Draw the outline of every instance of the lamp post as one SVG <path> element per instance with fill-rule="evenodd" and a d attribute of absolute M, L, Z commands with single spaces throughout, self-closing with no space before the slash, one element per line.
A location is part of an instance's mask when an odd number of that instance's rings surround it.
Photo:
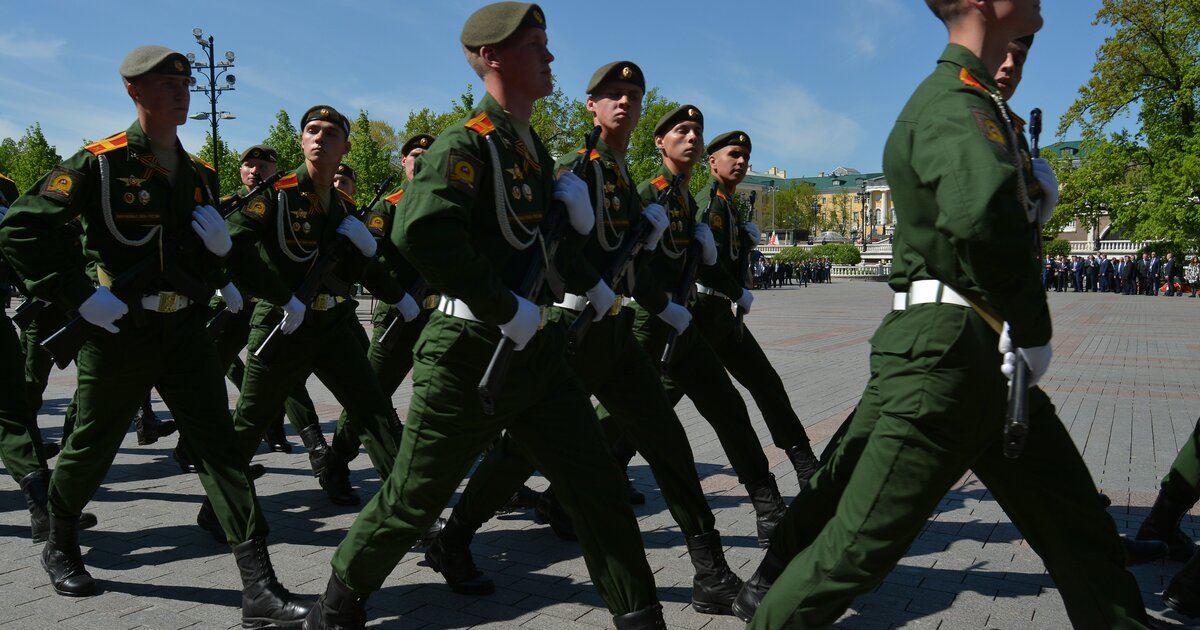
<path fill-rule="evenodd" d="M 866 253 L 867 247 L 866 225 L 867 211 L 867 207 L 869 196 L 865 180 L 860 180 L 860 189 L 858 195 L 861 203 L 860 218 L 860 227 L 859 232 L 861 237 L 862 251 Z"/>
<path fill-rule="evenodd" d="M 777 230 L 776 225 L 775 200 L 777 189 L 774 182 L 770 182 L 767 190 L 769 192 L 771 199 L 771 226 L 772 234 L 775 234 Z"/>
<path fill-rule="evenodd" d="M 218 175 L 217 179 L 218 185 L 217 196 L 220 197 L 220 168 L 219 161 L 221 150 L 218 133 L 218 121 L 236 119 L 234 115 L 226 111 L 217 112 L 217 103 L 220 93 L 235 89 L 236 76 L 232 74 L 226 74 L 234 65 L 235 53 L 227 50 L 222 61 L 214 61 L 214 39 L 211 34 L 205 39 L 202 29 L 194 28 L 192 33 L 207 58 L 207 63 L 197 59 L 194 53 L 188 53 L 187 58 L 194 68 L 200 71 L 201 77 L 207 70 L 207 84 L 199 84 L 193 75 L 191 82 L 191 92 L 204 92 L 210 104 L 210 112 L 197 112 L 189 117 L 198 120 L 210 119 L 213 144 L 213 166 Z M 225 80 L 223 85 L 218 86 L 217 79 L 224 75 Z"/>
<path fill-rule="evenodd" d="M 813 233 L 817 228 L 817 215 L 821 205 L 818 200 L 815 199 L 811 202 L 810 207 L 811 215 L 812 219 L 810 223 L 809 232 L 808 243 L 813 245 Z"/>

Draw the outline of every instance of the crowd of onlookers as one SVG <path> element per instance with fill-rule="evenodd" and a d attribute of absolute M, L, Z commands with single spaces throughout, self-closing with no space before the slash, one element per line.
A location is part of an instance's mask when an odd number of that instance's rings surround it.
<path fill-rule="evenodd" d="M 1200 258 L 1193 255 L 1186 263 L 1176 259 L 1172 252 L 1161 259 L 1155 251 L 1140 256 L 1128 255 L 1110 258 L 1105 254 L 1085 256 L 1047 256 L 1043 261 L 1043 283 L 1046 290 L 1084 292 L 1105 292 L 1129 295 L 1159 295 L 1161 290 L 1168 296 L 1188 294 L 1192 297 L 1196 297 L 1196 288 L 1200 274 Z"/>
<path fill-rule="evenodd" d="M 754 289 L 766 289 L 795 284 L 805 286 L 811 283 L 830 283 L 833 265 L 830 258 L 815 258 L 796 263 L 777 261 L 772 261 L 760 255 L 753 264 Z"/>

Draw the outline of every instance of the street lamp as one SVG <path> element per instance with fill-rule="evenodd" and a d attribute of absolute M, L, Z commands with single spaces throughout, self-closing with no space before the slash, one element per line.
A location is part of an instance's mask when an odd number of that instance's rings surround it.
<path fill-rule="evenodd" d="M 813 233 L 817 228 L 817 215 L 821 205 L 817 199 L 814 199 L 810 205 L 811 215 L 812 219 L 810 223 L 809 229 L 808 244 L 813 244 Z"/>
<path fill-rule="evenodd" d="M 863 253 L 867 251 L 866 221 L 867 213 L 867 207 L 869 196 L 867 189 L 867 185 L 865 180 L 860 180 L 860 189 L 858 195 L 861 203 L 860 218 L 860 227 L 859 232 L 861 237 L 862 249 Z"/>
<path fill-rule="evenodd" d="M 775 208 L 775 200 L 777 189 L 774 182 L 770 182 L 768 188 L 771 199 L 771 232 L 773 235 L 777 231 L 775 221 L 776 221 Z"/>
<path fill-rule="evenodd" d="M 207 84 L 199 84 L 193 76 L 191 92 L 204 92 L 210 104 L 210 112 L 197 112 L 189 117 L 198 120 L 208 119 L 211 124 L 211 132 L 213 144 L 213 167 L 218 174 L 216 195 L 220 198 L 220 168 L 219 161 L 221 153 L 218 132 L 218 120 L 231 120 L 237 117 L 226 111 L 217 112 L 217 102 L 221 92 L 235 90 L 236 76 L 232 74 L 226 74 L 234 65 L 235 55 L 233 51 L 226 51 L 222 61 L 216 61 L 214 55 L 215 49 L 213 36 L 204 37 L 204 32 L 199 28 L 194 28 L 192 33 L 207 58 L 207 63 L 197 59 L 194 53 L 188 53 L 187 58 L 194 68 L 199 71 L 202 78 L 207 70 Z M 224 85 L 218 85 L 216 80 L 224 75 Z"/>

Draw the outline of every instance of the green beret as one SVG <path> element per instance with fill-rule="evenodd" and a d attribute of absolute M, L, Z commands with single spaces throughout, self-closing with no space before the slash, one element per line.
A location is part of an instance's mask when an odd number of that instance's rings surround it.
<path fill-rule="evenodd" d="M 679 106 L 663 115 L 656 124 L 654 128 L 654 135 L 657 136 L 665 135 L 671 128 L 680 123 L 686 121 L 693 121 L 697 123 L 703 128 L 703 115 L 699 108 L 689 104 L 685 104 Z"/>
<path fill-rule="evenodd" d="M 352 167 L 345 163 L 340 163 L 335 172 L 335 174 L 342 175 L 347 177 L 356 182 L 357 181 L 356 174 Z"/>
<path fill-rule="evenodd" d="M 308 122 L 315 120 L 325 121 L 333 123 L 341 127 L 349 137 L 350 129 L 350 123 L 348 119 L 331 106 L 325 105 L 317 105 L 308 109 L 302 117 L 300 124 L 300 130 L 302 131 Z"/>
<path fill-rule="evenodd" d="M 528 27 L 546 28 L 544 13 L 537 4 L 517 2 L 498 2 L 484 6 L 471 15 L 464 25 L 460 38 L 462 45 L 469 50 L 477 50 L 482 46 L 499 44 L 521 28 Z"/>
<path fill-rule="evenodd" d="M 126 55 L 119 69 L 121 76 L 127 80 L 131 80 L 150 73 L 184 76 L 191 76 L 191 65 L 187 58 L 182 54 L 162 46 L 149 45 L 138 47 Z"/>
<path fill-rule="evenodd" d="M 240 161 L 244 162 L 250 159 L 259 159 L 273 163 L 277 162 L 277 154 L 276 150 L 269 146 L 260 144 L 251 146 L 242 153 Z"/>
<path fill-rule="evenodd" d="M 748 152 L 752 151 L 752 146 L 750 138 L 745 132 L 738 130 L 734 130 L 717 136 L 709 143 L 706 149 L 706 153 L 710 155 L 726 147 L 735 145 L 743 147 Z"/>
<path fill-rule="evenodd" d="M 400 150 L 401 157 L 405 157 L 414 149 L 418 148 L 428 150 L 436 138 L 429 134 L 418 134 L 405 141 Z"/>
<path fill-rule="evenodd" d="M 611 81 L 621 81 L 633 84 L 645 91 L 645 80 L 641 69 L 631 61 L 616 61 L 603 66 L 593 74 L 586 88 L 586 93 L 591 94 L 603 83 Z"/>

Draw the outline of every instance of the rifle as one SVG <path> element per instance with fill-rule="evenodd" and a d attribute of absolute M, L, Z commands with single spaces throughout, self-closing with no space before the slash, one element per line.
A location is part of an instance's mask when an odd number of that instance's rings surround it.
<path fill-rule="evenodd" d="M 397 312 L 390 320 L 378 340 L 380 347 L 390 352 L 394 351 L 399 339 L 399 333 L 407 322 Z M 409 288 L 408 293 L 417 303 L 422 309 L 428 290 L 428 285 L 424 278 L 418 278 Z"/>
<path fill-rule="evenodd" d="M 329 246 L 324 248 L 295 293 L 295 297 L 308 309 L 323 287 L 328 289 L 330 293 L 344 297 L 349 297 L 350 285 L 334 273 L 337 266 L 345 256 L 356 249 L 349 239 L 339 234 Z M 284 335 L 281 331 L 282 321 L 272 329 L 267 337 L 254 353 L 268 367 L 278 356 Z M 367 216 L 389 187 L 393 179 L 390 175 L 376 188 L 374 197 L 363 209 L 353 215 L 360 220 Z"/>
<path fill-rule="evenodd" d="M 33 321 L 50 303 L 47 301 L 36 298 L 27 297 L 16 309 L 11 319 L 20 329 L 26 330 Z"/>
<path fill-rule="evenodd" d="M 743 288 L 748 290 L 752 285 L 749 266 L 750 262 L 750 251 L 758 244 L 751 241 L 748 234 L 743 230 L 740 235 L 740 242 L 742 249 L 742 255 L 738 262 L 738 269 L 737 278 L 743 282 Z M 744 319 L 746 312 L 743 307 L 737 306 L 736 313 L 735 334 L 739 341 L 743 338 L 744 330 Z M 746 223 L 753 222 L 756 197 L 756 191 L 751 191 L 748 200 L 749 209 L 747 214 Z"/>
<path fill-rule="evenodd" d="M 603 273 L 602 277 L 608 286 L 615 288 L 632 270 L 634 260 L 646 246 L 645 240 L 654 228 L 647 221 L 639 219 L 636 231 L 622 243 L 610 265 Z M 589 302 L 567 330 L 568 352 L 573 353 L 577 351 L 592 324 L 596 313 L 596 306 Z M 654 203 L 665 205 L 672 194 L 682 182 L 682 175 L 676 175 L 668 186 L 660 192 Z"/>
<path fill-rule="evenodd" d="M 563 293 L 562 280 L 554 266 L 554 258 L 569 226 L 568 211 L 563 203 L 555 201 L 552 210 L 541 225 L 540 236 L 543 243 L 542 256 L 534 256 L 525 272 L 518 291 L 519 295 L 536 304 L 539 300 L 544 286 L 549 282 L 553 294 L 561 299 Z M 496 402 L 507 375 L 517 345 L 510 337 L 503 336 L 496 348 L 477 388 L 484 414 L 494 415 Z M 595 126 L 585 138 L 585 150 L 570 170 L 581 179 L 601 131 L 600 126 Z"/>
<path fill-rule="evenodd" d="M 1013 378 L 1009 385 L 1006 414 L 1003 436 L 1003 455 L 1008 458 L 1018 458 L 1023 451 L 1029 431 L 1028 389 L 1032 374 L 1018 349 L 1014 347 L 1015 361 L 1015 369 Z M 1031 111 L 1030 121 L 1031 153 L 1034 158 L 1040 157 L 1039 137 L 1042 125 L 1042 111 L 1036 108 Z M 1040 229 L 1034 233 L 1037 240 L 1039 265 L 1042 257 Z"/>
<path fill-rule="evenodd" d="M 695 282 L 700 263 L 702 245 L 694 236 L 687 251 L 684 271 L 676 290 L 672 297 L 673 302 L 686 308 L 688 302 L 695 288 Z M 674 355 L 677 346 L 678 332 L 672 327 L 668 332 L 667 338 L 660 361 L 660 369 L 664 375 L 668 374 Z M 715 180 L 710 187 L 710 194 L 709 209 L 717 192 L 718 184 Z M 711 212 L 705 212 L 702 216 L 701 223 L 707 224 Z"/>

